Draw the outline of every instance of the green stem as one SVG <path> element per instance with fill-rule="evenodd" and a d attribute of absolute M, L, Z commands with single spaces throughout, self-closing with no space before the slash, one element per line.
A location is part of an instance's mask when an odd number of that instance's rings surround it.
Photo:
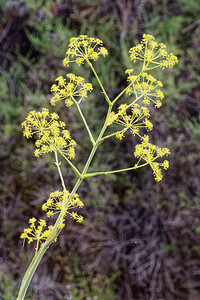
<path fill-rule="evenodd" d="M 78 170 L 73 164 L 62 152 L 57 146 L 53 143 L 52 142 L 45 133 L 44 134 L 48 140 L 51 145 L 59 152 L 68 163 L 71 167 L 74 172 L 78 178 L 81 178 L 81 174 Z"/>
<path fill-rule="evenodd" d="M 116 170 L 111 171 L 101 172 L 88 173 L 84 175 L 84 178 L 94 177 L 95 176 L 102 175 L 106 175 L 122 172 L 129 171 L 131 170 L 140 168 L 145 166 L 149 164 L 148 163 L 144 163 L 146 164 L 141 165 L 128 168 Z"/>
<path fill-rule="evenodd" d="M 95 141 L 88 125 L 82 112 L 80 106 L 76 101 L 74 98 L 74 101 L 77 107 L 82 119 L 87 130 L 89 135 L 90 140 L 94 146 L 95 142 Z"/>
<path fill-rule="evenodd" d="M 112 101 L 112 105 L 114 105 L 117 100 L 125 93 L 128 89 L 129 88 L 136 82 L 136 80 L 140 79 L 139 78 L 145 70 L 142 70 L 139 74 L 135 79 L 135 80 L 130 83 L 116 98 Z"/>
<path fill-rule="evenodd" d="M 60 164 L 62 163 L 58 162 L 58 158 L 57 151 L 55 151 L 55 157 L 56 161 L 55 164 L 57 167 L 60 177 L 63 189 L 64 190 L 66 190 L 65 182 L 64 181 L 60 167 Z"/>
<path fill-rule="evenodd" d="M 123 129 L 119 131 L 113 133 L 104 137 L 99 140 L 101 143 L 105 140 L 114 136 L 116 136 L 116 133 L 119 133 L 117 132 L 122 133 L 124 132 L 128 129 L 126 128 L 124 129 Z"/>
<path fill-rule="evenodd" d="M 111 104 L 111 102 L 102 84 L 99 78 L 99 77 L 96 72 L 91 62 L 87 59 L 86 60 L 88 64 L 92 70 L 100 86 L 102 90 L 106 100 L 108 103 L 109 104 Z"/>
<path fill-rule="evenodd" d="M 58 228 L 58 224 L 60 223 L 63 218 L 61 214 L 60 213 L 50 235 L 47 239 L 41 246 L 36 255 L 33 259 L 26 272 L 22 281 L 17 300 L 22 300 L 24 299 L 31 280 L 42 258 L 46 251 L 55 240 L 58 236 L 61 231 L 62 230 Z M 76 192 L 83 180 L 79 178 L 70 195 L 67 199 L 65 205 L 67 206 L 69 202 L 72 198 Z"/>
<path fill-rule="evenodd" d="M 104 140 L 113 136 L 116 135 L 117 132 L 123 132 L 124 130 L 124 132 L 128 129 L 126 128 L 124 129 L 120 130 L 122 131 L 118 131 L 114 133 L 113 133 L 102 138 L 100 138 L 98 139 L 98 143 L 102 143 Z M 136 102 L 141 98 L 144 96 L 142 95 L 138 97 L 123 109 L 122 108 L 121 112 L 125 111 L 129 108 Z M 113 104 L 112 106 L 111 104 L 110 108 L 110 112 L 111 112 Z"/>
<path fill-rule="evenodd" d="M 101 143 L 101 139 L 107 127 L 108 126 L 107 121 L 112 110 L 112 106 L 114 105 L 110 104 L 109 105 L 109 106 L 106 117 L 104 124 L 100 133 L 96 142 L 96 143 L 100 144 Z"/>
<path fill-rule="evenodd" d="M 112 101 L 112 105 L 114 105 L 115 102 L 127 91 L 129 87 L 131 87 L 140 77 L 145 71 L 150 70 L 147 68 L 149 64 L 149 61 L 146 65 L 146 67 L 144 62 L 143 61 L 143 65 L 142 70 L 139 74 L 140 75 L 136 76 L 135 80 L 130 83 L 116 98 Z"/>
<path fill-rule="evenodd" d="M 95 154 L 96 151 L 101 142 L 101 139 L 108 125 L 107 124 L 107 120 L 109 116 L 112 109 L 112 105 L 110 104 L 109 103 L 109 107 L 108 109 L 106 118 L 104 124 L 100 133 L 92 149 L 88 159 L 81 175 L 83 179 L 87 171 Z"/>

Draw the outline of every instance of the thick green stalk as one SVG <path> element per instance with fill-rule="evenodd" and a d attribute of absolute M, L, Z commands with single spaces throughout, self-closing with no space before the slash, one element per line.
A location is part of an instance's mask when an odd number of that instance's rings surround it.
<path fill-rule="evenodd" d="M 101 131 L 92 149 L 88 159 L 81 175 L 82 175 L 82 178 L 84 178 L 84 176 L 86 173 L 89 167 L 94 156 L 97 149 L 101 142 L 101 139 L 108 125 L 107 124 L 107 120 L 110 113 L 112 109 L 112 105 L 109 105 L 108 112 L 107 110 L 107 115 L 103 126 Z"/>

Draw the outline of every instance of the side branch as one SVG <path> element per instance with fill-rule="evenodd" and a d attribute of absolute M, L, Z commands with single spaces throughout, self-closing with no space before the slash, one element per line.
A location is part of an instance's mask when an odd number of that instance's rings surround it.
<path fill-rule="evenodd" d="M 91 62 L 87 59 L 86 60 L 88 64 L 92 70 L 101 88 L 105 97 L 107 102 L 109 103 L 107 104 L 111 104 L 111 102 L 102 84 L 99 78 L 99 77 L 96 72 Z"/>
<path fill-rule="evenodd" d="M 135 83 L 144 72 L 148 70 L 147 68 L 149 64 L 149 62 L 145 65 L 144 63 L 142 69 L 142 71 L 137 75 L 139 76 L 136 76 L 135 80 L 130 83 L 116 98 L 112 101 L 112 105 L 114 105 L 115 102 L 125 93 L 128 89 L 129 88 Z"/>
<path fill-rule="evenodd" d="M 53 142 L 52 144 L 52 141 L 46 136 L 49 142 L 56 150 L 56 152 L 57 150 L 59 154 L 60 153 L 63 157 L 69 164 L 74 172 L 78 178 L 82 179 L 82 175 L 81 174 L 78 170 L 73 164 L 62 152 Z"/>
<path fill-rule="evenodd" d="M 139 78 L 145 70 L 142 70 L 139 74 L 135 79 L 135 80 L 130 83 L 116 98 L 112 101 L 112 105 L 114 105 L 117 100 L 125 93 L 128 89 L 129 88 L 136 82 L 136 80 L 140 79 Z"/>
<path fill-rule="evenodd" d="M 99 140 L 99 143 L 101 143 L 105 140 L 114 136 L 116 136 L 117 132 L 122 133 L 123 133 L 128 129 L 126 128 L 121 130 L 120 130 L 113 133 L 104 137 Z"/>
<path fill-rule="evenodd" d="M 63 189 L 64 190 L 66 190 L 65 182 L 64 181 L 60 167 L 60 164 L 62 164 L 58 162 L 58 158 L 57 151 L 55 151 L 55 157 L 56 161 L 55 164 L 57 167 L 60 177 Z"/>
<path fill-rule="evenodd" d="M 73 96 L 73 101 L 74 101 L 77 107 L 83 121 L 86 128 L 87 129 L 90 140 L 94 146 L 95 142 L 95 141 L 89 127 L 83 114 L 80 107 L 79 103 L 77 103 L 77 102 L 74 98 Z"/>
<path fill-rule="evenodd" d="M 143 167 L 149 164 L 147 161 L 146 163 L 145 163 L 141 165 L 136 165 L 133 167 L 128 168 L 124 169 L 121 169 L 112 171 L 100 172 L 88 173 L 84 175 L 84 178 L 95 177 L 93 176 L 103 175 L 107 175 L 117 173 L 128 171 L 129 171 Z"/>

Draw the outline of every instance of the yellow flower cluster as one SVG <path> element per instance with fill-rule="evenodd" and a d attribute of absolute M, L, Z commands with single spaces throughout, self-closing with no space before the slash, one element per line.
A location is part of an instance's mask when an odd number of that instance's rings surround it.
<path fill-rule="evenodd" d="M 139 129 L 141 128 L 145 128 L 148 130 L 152 130 L 153 126 L 153 125 L 148 119 L 150 116 L 149 110 L 145 107 L 141 107 L 140 109 L 138 104 L 133 104 L 131 107 L 131 113 L 127 115 L 127 111 L 128 105 L 126 104 L 121 104 L 118 109 L 118 113 L 111 112 L 110 116 L 108 118 L 108 123 L 109 125 L 113 123 L 113 122 L 122 126 L 125 127 L 123 131 L 120 131 L 116 133 L 116 137 L 121 140 L 124 136 L 124 134 L 129 128 L 130 130 L 134 136 L 139 134 Z"/>
<path fill-rule="evenodd" d="M 163 105 L 161 101 L 164 97 L 162 91 L 158 88 L 163 86 L 161 81 L 156 80 L 152 75 L 145 73 L 143 73 L 136 81 L 136 76 L 132 75 L 133 70 L 129 68 L 125 73 L 129 75 L 126 79 L 130 82 L 134 82 L 133 85 L 128 88 L 126 92 L 128 95 L 135 94 L 137 98 L 142 96 L 143 100 L 143 104 L 147 106 L 152 102 L 155 104 L 155 107 L 159 108 Z"/>
<path fill-rule="evenodd" d="M 37 220 L 34 217 L 30 219 L 29 220 L 30 227 L 29 228 L 25 228 L 23 233 L 21 234 L 20 238 L 25 240 L 27 239 L 29 244 L 37 240 L 38 244 L 39 242 L 41 243 L 45 241 L 50 235 L 52 231 L 53 227 L 54 226 L 48 226 L 48 229 L 44 230 L 44 229 L 47 225 L 46 226 L 46 221 L 41 219 L 39 220 L 37 225 L 35 225 L 35 224 Z"/>
<path fill-rule="evenodd" d="M 136 145 L 134 155 L 136 158 L 140 158 L 136 166 L 138 165 L 141 159 L 145 160 L 151 167 L 156 181 L 161 181 L 163 177 L 161 167 L 166 170 L 169 168 L 169 163 L 166 159 L 163 163 L 159 163 L 155 161 L 157 159 L 170 154 L 170 152 L 168 148 L 160 148 L 153 144 L 149 143 L 149 138 L 148 136 L 144 136 L 143 138 L 142 136 L 142 140 L 141 144 Z"/>
<path fill-rule="evenodd" d="M 50 194 L 49 199 L 43 204 L 42 208 L 46 213 L 47 217 L 49 218 L 53 217 L 53 216 L 58 213 L 62 213 L 61 214 L 63 218 L 68 214 L 74 219 L 78 222 L 81 223 L 83 219 L 83 216 L 77 214 L 77 212 L 72 212 L 72 213 L 67 210 L 72 209 L 79 207 L 80 208 L 81 208 L 85 205 L 83 203 L 80 199 L 78 194 L 75 194 L 71 200 L 69 202 L 68 206 L 66 207 L 65 203 L 70 195 L 69 191 L 65 190 L 63 192 L 57 191 L 54 192 Z"/>
<path fill-rule="evenodd" d="M 86 35 L 81 35 L 77 38 L 71 38 L 70 41 L 67 52 L 66 53 L 67 57 L 65 58 L 63 62 L 64 66 L 69 66 L 70 61 L 71 62 L 75 62 L 79 65 L 84 64 L 85 60 L 92 60 L 96 61 L 99 57 L 101 55 L 106 56 L 108 53 L 107 48 L 103 47 L 103 43 L 100 39 L 92 38 L 94 37 L 89 37 Z"/>
<path fill-rule="evenodd" d="M 55 96 L 51 98 L 51 105 L 55 105 L 55 103 L 59 101 L 64 100 L 67 107 L 69 107 L 73 105 L 74 104 L 74 100 L 80 103 L 82 99 L 83 99 L 87 98 L 88 94 L 89 91 L 90 93 L 93 89 L 92 84 L 88 83 L 85 83 L 85 79 L 84 78 L 79 76 L 75 76 L 74 74 L 68 74 L 66 75 L 69 80 L 67 84 L 66 79 L 61 76 L 57 77 L 55 81 L 57 81 L 57 85 L 53 84 L 50 91 L 55 93 Z M 77 97 L 81 98 L 77 101 Z"/>
<path fill-rule="evenodd" d="M 131 48 L 129 51 L 130 55 L 130 59 L 134 61 L 134 62 L 137 60 L 142 61 L 149 66 L 150 66 L 151 63 L 153 67 L 156 68 L 158 67 L 163 69 L 168 68 L 173 68 L 173 67 L 178 61 L 177 57 L 171 53 L 169 54 L 166 49 L 166 46 L 162 43 L 160 43 L 156 42 L 154 37 L 148 34 L 144 34 L 141 43 L 136 46 Z"/>
<path fill-rule="evenodd" d="M 64 217 L 68 214 L 75 220 L 81 224 L 83 217 L 76 212 L 71 212 L 65 211 L 69 209 L 80 208 L 84 206 L 83 202 L 80 200 L 78 194 L 75 194 L 66 208 L 65 204 L 70 193 L 66 190 L 62 192 L 56 191 L 50 194 L 49 199 L 43 204 L 42 208 L 46 213 L 47 217 L 49 218 L 53 217 L 56 213 L 61 213 L 62 219 L 57 225 L 57 229 L 61 229 L 65 226 L 64 221 Z M 39 244 L 43 243 L 50 236 L 52 232 L 53 226 L 49 226 L 46 230 L 47 225 L 45 220 L 41 219 L 36 223 L 37 219 L 33 217 L 33 218 L 29 219 L 30 228 L 25 228 L 23 233 L 21 234 L 20 238 L 24 240 L 28 239 L 28 243 L 33 243 L 31 242 L 37 241 L 36 254 L 39 247 Z"/>
<path fill-rule="evenodd" d="M 59 117 L 56 113 L 49 113 L 48 109 L 43 108 L 41 112 L 31 111 L 28 115 L 24 122 L 21 124 L 24 129 L 23 135 L 27 138 L 31 138 L 35 133 L 38 138 L 35 143 L 36 149 L 34 154 L 37 158 L 43 153 L 54 152 L 58 150 L 65 154 L 71 159 L 75 157 L 75 149 L 76 143 L 71 137 L 69 131 L 65 129 L 66 126 L 64 122 L 58 121 Z"/>

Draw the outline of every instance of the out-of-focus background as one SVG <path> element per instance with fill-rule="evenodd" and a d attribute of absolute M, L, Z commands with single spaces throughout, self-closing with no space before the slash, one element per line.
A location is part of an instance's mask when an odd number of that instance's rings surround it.
<path fill-rule="evenodd" d="M 50 88 L 57 76 L 72 72 L 84 77 L 97 89 L 84 103 L 83 110 L 96 136 L 106 110 L 105 102 L 91 71 L 86 67 L 76 67 L 64 68 L 62 63 L 69 40 L 73 36 L 84 34 L 102 39 L 109 52 L 109 56 L 98 60 L 94 65 L 110 97 L 116 96 L 127 84 L 124 72 L 127 68 L 134 68 L 133 63 L 129 61 L 128 50 L 140 41 L 144 32 L 154 35 L 158 41 L 166 44 L 169 50 L 179 57 L 179 63 L 173 70 L 157 71 L 153 75 L 163 82 L 165 98 L 163 108 L 151 112 L 154 129 L 150 134 L 151 141 L 162 147 L 169 147 L 171 151 L 169 171 L 165 172 L 163 182 L 155 183 L 150 167 L 132 172 L 91 179 L 84 183 L 78 191 L 86 206 L 81 212 L 84 216 L 84 223 L 78 224 L 69 219 L 57 243 L 51 246 L 41 263 L 32 281 L 28 294 L 26 299 L 111 300 L 200 300 L 200 294 L 200 157 L 200 126 L 199 122 L 200 92 L 199 86 L 200 78 L 199 56 L 200 52 L 200 8 L 198 0 L 157 0 L 153 1 L 143 0 L 88 0 L 82 1 L 74 0 L 34 0 L 0 0 L 0 202 L 0 299 L 7 300 L 15 299 L 22 277 L 32 258 L 34 251 L 34 245 L 27 245 L 23 248 L 19 237 L 30 217 L 40 218 L 43 214 L 41 206 L 51 192 L 61 187 L 53 156 L 49 155 L 37 159 L 33 156 L 34 148 L 33 140 L 27 141 L 22 135 L 21 124 L 30 110 L 46 107 L 50 109 Z M 131 134 L 121 141 L 114 139 L 108 141 L 95 158 L 91 170 L 101 170 L 122 168 L 132 165 L 135 141 Z M 73 137 L 78 143 L 76 158 L 74 162 L 81 171 L 91 148 L 85 129 L 75 108 L 67 109 L 61 105 L 54 108 L 65 122 Z M 70 169 L 66 167 L 63 171 L 69 191 L 75 182 L 74 176 Z"/>

